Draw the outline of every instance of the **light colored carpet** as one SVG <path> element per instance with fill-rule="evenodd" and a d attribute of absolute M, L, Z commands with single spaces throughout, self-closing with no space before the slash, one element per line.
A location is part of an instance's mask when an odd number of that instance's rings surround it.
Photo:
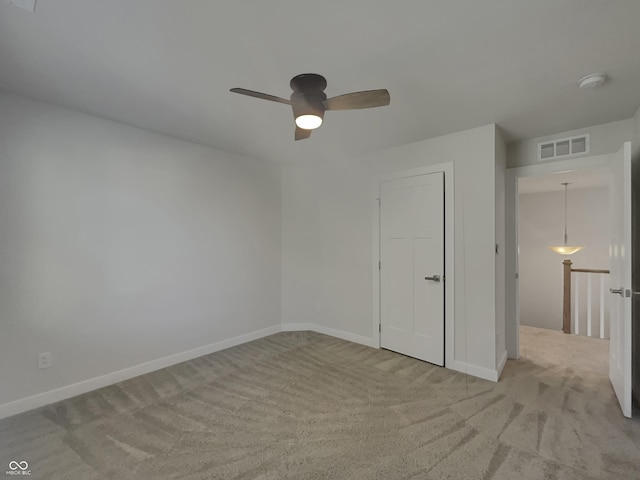
<path fill-rule="evenodd" d="M 487 382 L 383 350 L 377 350 L 311 332 L 281 333 L 117 384 L 50 406 L 0 421 L 0 475 L 11 460 L 28 460 L 34 479 L 357 479 L 491 479 L 518 480 L 543 479 L 640 479 L 640 422 L 622 418 L 607 376 L 577 362 L 553 365 L 561 356 L 544 354 L 547 333 L 524 328 L 522 338 L 524 358 L 508 362 L 500 383 Z M 543 338 L 539 349 L 534 348 L 536 339 Z M 606 342 L 595 345 L 606 350 Z"/>
<path fill-rule="evenodd" d="M 586 371 L 608 377 L 609 367 L 609 340 L 604 340 L 583 336 L 573 335 L 547 329 L 524 326 L 520 326 L 520 351 L 521 357 L 542 366 L 564 365 L 575 370 Z"/>

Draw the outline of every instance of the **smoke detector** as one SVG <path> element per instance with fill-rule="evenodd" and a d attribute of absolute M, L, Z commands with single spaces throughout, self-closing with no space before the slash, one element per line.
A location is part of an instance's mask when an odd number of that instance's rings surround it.
<path fill-rule="evenodd" d="M 591 74 L 586 76 L 579 80 L 579 88 L 593 88 L 598 87 L 605 83 L 607 78 L 606 74 L 602 73 Z"/>

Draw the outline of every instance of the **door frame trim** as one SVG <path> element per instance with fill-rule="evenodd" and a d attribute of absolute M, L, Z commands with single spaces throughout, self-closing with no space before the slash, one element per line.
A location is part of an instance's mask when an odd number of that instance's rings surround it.
<path fill-rule="evenodd" d="M 385 181 L 394 180 L 422 175 L 442 172 L 444 176 L 444 272 L 445 279 L 444 286 L 444 367 L 452 365 L 454 361 L 454 332 L 455 307 L 454 296 L 455 291 L 454 236 L 454 163 L 448 162 L 418 168 L 396 171 L 377 176 L 373 186 L 372 203 L 373 221 L 372 276 L 373 306 L 372 324 L 373 330 L 373 344 L 380 348 L 380 334 L 379 327 L 381 320 L 380 313 L 380 271 L 379 267 L 380 257 L 380 184 Z"/>

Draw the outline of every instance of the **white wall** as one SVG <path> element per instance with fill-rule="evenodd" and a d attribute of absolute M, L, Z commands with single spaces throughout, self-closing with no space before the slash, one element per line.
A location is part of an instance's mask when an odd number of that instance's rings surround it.
<path fill-rule="evenodd" d="M 0 405 L 102 375 L 274 326 L 279 329 L 280 305 L 281 226 L 280 217 L 280 171 L 278 167 L 45 104 L 1 94 L 0 107 Z M 53 367 L 36 371 L 36 354 L 47 351 L 53 354 Z"/>
<path fill-rule="evenodd" d="M 506 169 L 507 163 L 506 146 L 499 128 L 496 129 L 495 152 L 495 240 L 496 244 L 495 273 L 496 289 L 495 293 L 496 317 L 496 363 L 499 369 L 503 366 L 507 359 L 506 340 L 506 226 Z"/>
<path fill-rule="evenodd" d="M 537 147 L 538 143 L 569 137 L 586 133 L 590 134 L 590 153 L 583 156 L 593 156 L 617 152 L 622 144 L 631 138 L 633 127 L 633 119 L 627 119 L 603 124 L 597 125 L 576 130 L 568 131 L 508 144 L 507 148 L 508 158 L 508 167 L 510 168 L 547 163 L 550 162 L 542 162 L 537 159 Z"/>
<path fill-rule="evenodd" d="M 373 338 L 372 299 L 372 248 L 373 186 L 378 175 L 391 172 L 450 162 L 455 163 L 455 359 L 461 369 L 468 366 L 482 372 L 496 372 L 496 366 L 495 219 L 495 151 L 496 137 L 494 124 L 403 146 L 355 159 L 344 157 L 329 159 L 325 162 L 288 168 L 283 175 L 283 243 L 282 312 L 284 324 L 311 321 L 331 329 L 350 333 L 369 340 Z"/>
<path fill-rule="evenodd" d="M 519 248 L 520 324 L 555 330 L 562 330 L 563 274 L 563 257 L 548 249 L 548 245 L 561 245 L 563 241 L 564 217 L 564 191 L 519 194 L 518 232 Z M 606 187 L 568 190 L 568 223 L 569 243 L 573 245 L 584 245 L 586 248 L 570 256 L 574 268 L 609 269 L 610 216 L 609 191 Z M 599 320 L 599 276 L 593 275 L 592 305 L 593 325 L 592 335 L 596 337 L 599 333 L 596 327 Z M 583 335 L 586 322 L 586 274 L 580 274 L 581 325 Z M 609 278 L 605 275 L 605 318 L 608 326 L 608 298 Z M 608 338 L 608 327 L 604 333 Z"/>

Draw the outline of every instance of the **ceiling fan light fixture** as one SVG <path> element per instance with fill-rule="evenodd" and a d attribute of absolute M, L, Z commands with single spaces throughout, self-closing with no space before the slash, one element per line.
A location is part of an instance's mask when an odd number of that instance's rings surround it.
<path fill-rule="evenodd" d="M 296 117 L 295 122 L 298 127 L 307 130 L 311 130 L 316 129 L 321 126 L 323 120 L 320 116 L 313 114 L 304 114 Z"/>
<path fill-rule="evenodd" d="M 325 110 L 346 110 L 363 109 L 390 105 L 390 96 L 388 90 L 383 89 L 353 92 L 328 98 L 324 91 L 327 86 L 326 78 L 318 74 L 309 73 L 294 76 L 289 83 L 293 92 L 289 100 L 272 95 L 237 87 L 230 89 L 231 92 L 291 106 L 296 126 L 294 137 L 296 141 L 310 138 L 312 130 L 322 126 Z"/>
<path fill-rule="evenodd" d="M 324 112 L 324 106 L 322 103 L 326 97 L 323 92 L 306 95 L 298 92 L 294 92 L 291 97 L 293 111 L 295 122 L 298 128 L 306 130 L 313 130 L 319 128 L 323 122 Z"/>

